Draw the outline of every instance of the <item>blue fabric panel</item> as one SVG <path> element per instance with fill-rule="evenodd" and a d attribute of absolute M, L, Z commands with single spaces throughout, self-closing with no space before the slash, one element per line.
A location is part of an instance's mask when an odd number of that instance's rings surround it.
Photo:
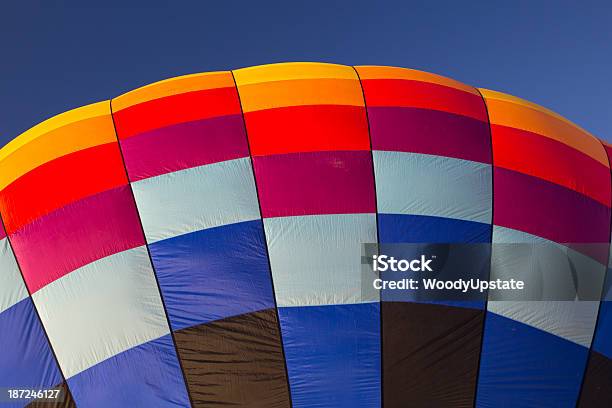
<path fill-rule="evenodd" d="M 68 382 L 77 406 L 88 407 L 189 407 L 189 401 L 171 336 L 167 335 L 157 339 L 135 347 L 106 360 L 69 379 Z"/>
<path fill-rule="evenodd" d="M 491 225 L 477 222 L 431 216 L 396 214 L 378 214 L 379 243 L 490 243 L 492 229 Z M 486 302 L 478 300 L 441 300 L 437 301 L 419 301 L 423 303 L 428 303 L 467 308 L 483 309 Z M 385 291 L 382 295 L 382 301 L 409 301 L 410 292 L 396 291 Z"/>
<path fill-rule="evenodd" d="M 604 355 L 612 360 L 612 269 L 608 268 L 602 292 L 601 302 L 599 312 L 597 325 L 592 347 L 597 352 Z"/>
<path fill-rule="evenodd" d="M 485 330 L 481 355 L 480 371 L 477 392 L 477 407 L 507 407 L 511 408 L 532 407 L 575 407 L 589 350 L 579 345 L 530 326 L 492 313 L 486 313 Z"/>
<path fill-rule="evenodd" d="M 224 318 L 275 307 L 261 220 L 257 220 L 227 225 L 198 231 L 163 240 L 150 245 L 151 254 L 173 330 L 177 330 Z"/>
<path fill-rule="evenodd" d="M 42 388 L 48 388 L 60 385 L 63 381 L 57 364 L 55 360 L 34 309 L 30 298 L 26 298 L 6 310 L 0 314 L 0 387 L 37 389 Z M 13 406 L 21 406 L 26 405 L 22 403 Z"/>
<path fill-rule="evenodd" d="M 491 238 L 491 225 L 470 221 L 430 216 L 389 214 L 378 214 L 379 243 L 386 243 L 489 243 Z"/>
<path fill-rule="evenodd" d="M 592 347 L 593 349 L 611 359 L 612 359 L 612 300 L 602 301 L 600 306 L 597 327 Z"/>
<path fill-rule="evenodd" d="M 291 393 L 294 408 L 315 408 L 319 407 L 352 408 L 380 408 L 380 326 L 379 321 L 380 305 L 376 303 L 321 306 L 312 306 L 279 308 L 279 312 Z"/>

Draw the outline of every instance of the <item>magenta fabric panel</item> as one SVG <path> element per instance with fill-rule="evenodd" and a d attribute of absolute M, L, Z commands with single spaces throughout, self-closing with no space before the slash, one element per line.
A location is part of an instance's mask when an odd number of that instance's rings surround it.
<path fill-rule="evenodd" d="M 494 172 L 495 187 L 494 194 L 495 209 L 494 216 L 494 224 L 518 230 L 542 237 L 560 243 L 597 243 L 608 242 L 609 225 L 600 221 L 610 218 L 610 209 L 602 204 L 581 194 L 544 180 L 510 170 L 495 167 Z"/>
<path fill-rule="evenodd" d="M 101 258 L 145 244 L 144 239 L 132 195 L 129 186 L 122 186 L 86 198 L 70 204 L 33 222 L 11 236 L 14 251 L 22 269 L 27 284 L 31 292 L 35 292 L 47 284 L 84 265 Z"/>
<path fill-rule="evenodd" d="M 135 181 L 179 170 L 222 161 L 245 157 L 249 155 L 243 120 L 240 115 L 230 115 L 177 124 L 141 133 L 135 136 L 120 141 L 130 181 Z"/>
<path fill-rule="evenodd" d="M 329 152 L 297 153 L 257 157 L 253 158 L 263 217 L 273 217 L 324 214 L 376 213 L 374 184 L 370 151 L 333 151 Z"/>

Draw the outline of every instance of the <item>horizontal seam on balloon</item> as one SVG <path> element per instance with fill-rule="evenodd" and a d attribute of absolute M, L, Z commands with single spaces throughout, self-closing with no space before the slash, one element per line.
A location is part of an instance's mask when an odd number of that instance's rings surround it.
<path fill-rule="evenodd" d="M 130 182 L 133 184 L 145 181 L 154 179 L 172 174 L 179 173 L 184 171 L 188 171 L 193 169 L 204 168 L 204 167 L 233 161 L 238 160 L 250 158 L 247 153 L 247 155 L 240 155 L 236 157 L 225 158 L 221 160 L 207 162 L 205 163 L 191 165 L 168 171 L 164 171 L 158 174 L 153 175 L 149 176 L 140 177 L 130 176 Z"/>
<path fill-rule="evenodd" d="M 573 196 L 576 198 L 581 198 L 588 201 L 588 202 L 604 208 L 610 209 L 610 207 L 596 199 L 589 196 L 576 190 L 572 189 L 568 187 L 552 181 L 530 174 L 526 173 L 513 169 L 495 165 L 492 170 L 499 169 L 511 173 L 511 176 L 519 175 L 519 177 L 529 179 L 529 180 L 545 184 L 556 189 L 564 194 L 568 194 Z"/>
<path fill-rule="evenodd" d="M 222 89 L 226 89 L 230 90 L 235 88 L 231 85 L 225 86 L 216 86 L 208 88 L 202 87 L 197 89 L 179 90 L 176 92 L 163 95 L 155 95 L 150 98 L 143 98 L 133 103 L 123 103 L 120 101 L 132 92 L 138 92 L 149 86 L 154 86 L 158 83 L 153 83 L 137 89 L 130 91 L 129 92 L 113 98 L 115 105 L 118 101 L 121 105 L 125 105 L 113 112 L 117 113 L 127 109 L 154 101 L 162 100 L 168 98 L 180 97 L 182 95 L 193 93 L 210 91 Z M 135 97 L 131 94 L 130 97 L 134 97 L 134 99 L 140 99 Z M 192 75 L 198 75 L 197 73 Z M 175 77 L 180 78 L 182 77 Z"/>
<path fill-rule="evenodd" d="M 235 314 L 231 314 L 213 319 L 207 320 L 203 320 L 193 324 L 175 329 L 171 328 L 175 333 L 184 330 L 190 329 L 197 326 L 212 324 L 228 319 L 251 314 L 253 313 L 257 313 L 269 310 L 275 310 L 274 301 L 270 296 L 271 305 L 267 307 L 250 309 L 240 313 Z"/>
<path fill-rule="evenodd" d="M 101 146 L 109 145 L 115 142 L 111 141 L 106 142 L 93 145 L 86 146 L 81 148 L 69 151 L 57 156 L 52 157 L 45 161 L 40 163 L 15 177 L 11 176 L 12 180 L 8 183 L 0 182 L 0 190 L 3 190 L 10 185 L 18 180 L 25 175 L 48 163 L 66 156 L 76 153 Z"/>
<path fill-rule="evenodd" d="M 588 352 L 588 347 L 582 344 L 578 343 L 578 341 L 566 337 L 546 330 L 542 328 L 536 326 L 530 323 L 525 322 L 521 320 L 517 320 L 513 318 L 496 312 L 489 309 L 487 312 L 495 315 L 512 321 L 516 323 L 521 324 L 530 328 L 538 331 L 547 335 L 552 336 L 579 346 L 584 349 Z M 488 300 L 488 303 L 493 305 L 497 302 L 513 302 L 511 301 L 504 301 Z M 518 300 L 514 302 L 520 303 Z"/>
<path fill-rule="evenodd" d="M 608 208 L 612 208 L 609 205 L 593 195 L 583 191 L 578 190 L 569 186 L 541 176 L 530 173 L 524 172 L 516 168 L 498 164 L 493 167 L 506 170 L 514 172 L 526 176 L 560 187 L 566 190 L 580 195 L 589 200 L 597 203 Z"/>
<path fill-rule="evenodd" d="M 379 105 L 369 105 L 366 109 L 384 109 L 388 108 L 393 109 L 408 109 L 420 111 L 430 111 L 442 113 L 452 115 L 458 118 L 463 119 L 468 119 L 482 124 L 487 126 L 488 123 L 486 119 L 480 118 L 455 111 L 448 110 L 438 109 L 431 107 L 424 107 L 409 105 L 392 105 L 383 104 Z"/>
<path fill-rule="evenodd" d="M 478 169 L 493 168 L 492 164 L 487 162 L 483 162 L 452 156 L 448 156 L 440 154 L 425 153 L 409 151 L 397 150 L 377 149 L 373 149 L 372 152 L 377 152 L 394 153 L 406 155 L 412 155 L 425 156 L 429 157 L 433 159 L 437 158 L 441 158 L 446 160 L 466 163 L 467 165 L 471 165 L 478 168 Z"/>
<path fill-rule="evenodd" d="M 22 287 L 22 296 L 12 303 L 3 308 L 4 307 L 0 307 L 0 315 L 8 311 L 12 308 L 16 306 L 20 303 L 26 300 L 30 299 L 26 289 Z"/>
<path fill-rule="evenodd" d="M 273 106 L 271 107 L 262 109 L 258 109 L 244 112 L 245 117 L 256 113 L 265 112 L 267 113 L 275 111 L 279 112 L 285 110 L 305 108 L 350 108 L 352 109 L 357 108 L 362 109 L 366 109 L 363 105 L 343 104 L 324 103 L 318 104 L 306 103 L 307 104 Z"/>
<path fill-rule="evenodd" d="M 493 138 L 495 138 L 495 127 L 503 127 L 523 131 L 528 132 L 541 137 L 544 137 L 555 142 L 560 143 L 581 153 L 606 167 L 606 163 L 602 160 L 600 160 L 595 156 L 574 145 L 570 144 L 571 141 L 575 141 L 575 137 L 569 137 L 570 141 L 554 138 L 553 136 L 540 133 L 530 129 L 516 125 L 497 123 L 491 122 Z"/>
<path fill-rule="evenodd" d="M 102 261 L 119 254 L 129 251 L 145 246 L 144 242 L 133 246 L 129 246 L 119 251 L 96 258 L 81 265 L 76 268 L 71 270 L 64 273 L 60 276 L 52 280 L 41 286 L 32 292 L 32 297 L 33 296 L 42 289 L 74 273 L 79 271 L 83 268 L 87 267 L 97 262 Z"/>
<path fill-rule="evenodd" d="M 111 114 L 104 114 L 98 115 L 63 124 L 55 128 L 48 130 L 43 133 L 38 134 L 19 145 L 17 148 L 3 155 L 3 150 L 7 152 L 10 145 L 10 143 L 6 145 L 0 149 L 0 164 L 13 155 L 18 152 L 24 147 L 29 145 L 50 133 L 57 131 L 65 127 L 73 125 L 78 123 L 82 123 L 96 118 L 102 118 Z M 90 146 L 86 146 L 81 149 L 73 150 L 75 151 L 82 150 L 91 147 L 98 146 L 96 145 L 92 145 Z M 113 142 L 110 140 L 99 144 L 104 144 Z M 19 140 L 19 135 L 13 141 Z M 54 117 L 52 117 L 46 120 L 50 120 Z M 73 151 L 66 153 L 67 155 Z"/>
<path fill-rule="evenodd" d="M 34 218 L 26 223 L 21 225 L 16 229 L 9 233 L 13 235 L 19 234 L 25 229 L 30 226 L 39 222 L 43 219 L 47 217 L 51 216 L 65 209 L 72 206 L 80 203 L 83 201 L 88 200 L 100 195 L 107 193 L 111 191 L 120 189 L 129 185 L 126 179 L 126 182 L 103 190 L 97 191 L 96 192 L 79 198 L 73 201 L 66 203 L 59 207 L 55 208 L 50 211 L 40 215 Z"/>
<path fill-rule="evenodd" d="M 146 341 L 133 345 L 126 349 L 120 351 L 95 363 L 84 368 L 79 370 L 66 378 L 66 380 L 71 379 L 105 362 L 129 351 L 147 344 L 158 341 L 164 337 L 170 336 L 170 331 L 167 333 L 162 335 Z"/>
<path fill-rule="evenodd" d="M 570 242 L 558 242 L 545 237 L 540 236 L 530 232 L 526 231 L 513 227 L 497 224 L 492 224 L 492 228 L 495 229 L 495 227 L 517 232 L 523 235 L 525 235 L 530 239 L 521 241 L 511 242 L 506 241 L 502 242 L 498 240 L 492 243 L 497 244 L 497 243 L 506 244 L 517 244 L 526 243 L 545 244 L 554 246 L 559 247 L 563 247 L 563 249 L 574 253 L 578 255 L 589 259 L 589 260 L 607 268 L 607 263 L 603 263 L 589 255 L 568 246 L 568 244 L 573 244 Z M 598 242 L 593 244 L 599 244 Z"/>
<path fill-rule="evenodd" d="M 188 235 L 192 234 L 196 234 L 200 232 L 213 230 L 217 229 L 221 229 L 225 227 L 237 226 L 238 224 L 249 223 L 261 220 L 260 216 L 255 218 L 246 218 L 238 221 L 216 225 L 213 226 L 186 231 L 178 234 L 165 237 L 157 239 L 147 240 L 147 244 L 154 245 L 159 243 L 168 241 Z"/>

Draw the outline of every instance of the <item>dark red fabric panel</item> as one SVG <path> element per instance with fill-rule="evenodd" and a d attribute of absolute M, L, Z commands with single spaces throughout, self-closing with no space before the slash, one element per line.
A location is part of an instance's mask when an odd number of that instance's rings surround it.
<path fill-rule="evenodd" d="M 610 208 L 596 201 L 574 191 L 544 180 L 517 172 L 495 167 L 494 172 L 494 224 L 518 230 L 542 237 L 560 243 L 607 243 L 609 238 L 609 224 Z M 601 259 L 602 263 L 607 264 L 607 260 Z"/>
<path fill-rule="evenodd" d="M 297 153 L 252 158 L 259 191 L 259 195 L 263 217 L 272 217 L 326 214 L 374 213 L 376 209 L 371 155 L 369 151 L 344 151 L 336 152 Z"/>
<path fill-rule="evenodd" d="M 368 107 L 368 113 L 373 149 L 377 150 L 411 152 L 450 157 L 486 163 L 491 163 L 491 151 L 489 129 L 487 123 L 468 117 L 441 111 L 407 107 Z"/>

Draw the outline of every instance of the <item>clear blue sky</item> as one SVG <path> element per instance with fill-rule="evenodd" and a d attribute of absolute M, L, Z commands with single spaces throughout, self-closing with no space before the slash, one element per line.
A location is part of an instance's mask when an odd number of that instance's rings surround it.
<path fill-rule="evenodd" d="M 354 0 L 341 2 L 312 0 L 296 1 L 150 1 L 125 5 L 128 1 L 67 2 L 26 0 L 1 3 L 0 12 L 0 146 L 43 119 L 71 108 L 112 97 L 145 84 L 176 75 L 285 61 L 326 61 L 353 65 L 364 64 L 393 65 L 420 69 L 452 77 L 470 84 L 511 93 L 553 109 L 600 137 L 612 140 L 612 2 L 486 1 L 461 2 Z"/>

